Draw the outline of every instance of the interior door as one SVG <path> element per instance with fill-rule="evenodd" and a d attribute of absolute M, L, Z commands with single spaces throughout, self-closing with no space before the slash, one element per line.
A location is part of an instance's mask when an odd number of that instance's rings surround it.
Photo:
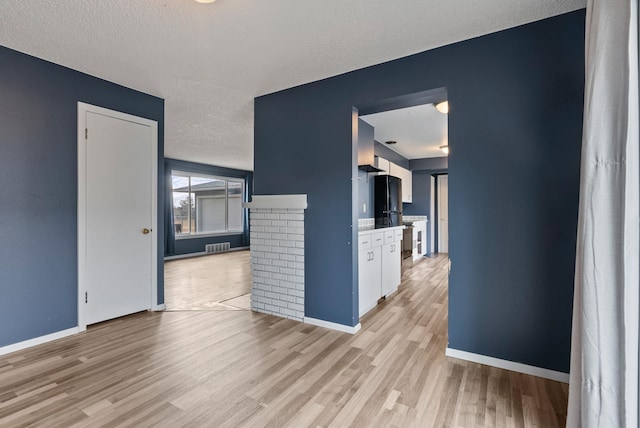
<path fill-rule="evenodd" d="M 448 253 L 448 175 L 441 175 L 437 177 L 438 197 L 438 241 L 438 253 Z"/>
<path fill-rule="evenodd" d="M 155 156 L 155 130 L 147 123 L 137 123 L 133 117 L 124 119 L 105 111 L 100 112 L 86 111 L 85 158 L 86 163 L 84 195 L 84 229 L 78 235 L 85 240 L 79 249 L 84 250 L 84 263 L 81 267 L 81 282 L 85 292 L 84 324 L 91 324 L 152 308 L 154 258 L 153 219 L 155 211 L 153 160 Z"/>

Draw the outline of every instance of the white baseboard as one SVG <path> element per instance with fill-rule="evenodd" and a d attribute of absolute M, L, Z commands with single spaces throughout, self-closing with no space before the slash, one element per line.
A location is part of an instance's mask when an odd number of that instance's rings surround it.
<path fill-rule="evenodd" d="M 354 334 L 358 332 L 361 328 L 361 324 L 359 323 L 355 326 L 349 326 L 309 317 L 304 317 L 303 322 L 309 324 L 325 328 L 342 332 L 347 333 Z"/>
<path fill-rule="evenodd" d="M 230 252 L 249 250 L 251 248 L 248 246 L 241 247 L 235 247 L 223 252 L 215 253 L 200 252 L 181 254 L 180 255 L 166 256 L 164 257 L 164 261 L 168 261 L 198 257 L 205 256 L 222 254 Z"/>
<path fill-rule="evenodd" d="M 79 333 L 78 327 L 75 327 L 68 329 L 31 339 L 17 343 L 0 347 L 0 355 L 4 355 L 21 350 L 34 346 L 56 340 Z"/>
<path fill-rule="evenodd" d="M 151 309 L 151 311 L 162 311 L 166 310 L 166 306 L 163 302 L 162 304 L 158 304 L 153 306 Z"/>
<path fill-rule="evenodd" d="M 447 356 L 499 368 L 521 373 L 531 375 L 556 381 L 565 383 L 569 383 L 569 374 L 565 373 L 533 366 L 473 353 L 447 348 L 445 354 Z"/>

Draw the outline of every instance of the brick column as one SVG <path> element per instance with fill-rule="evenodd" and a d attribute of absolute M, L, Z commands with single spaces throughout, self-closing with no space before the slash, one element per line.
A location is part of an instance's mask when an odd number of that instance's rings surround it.
<path fill-rule="evenodd" d="M 252 202 L 245 204 L 250 210 L 250 245 L 253 280 L 251 292 L 251 310 L 304 322 L 304 208 L 306 208 L 306 195 L 255 195 Z"/>

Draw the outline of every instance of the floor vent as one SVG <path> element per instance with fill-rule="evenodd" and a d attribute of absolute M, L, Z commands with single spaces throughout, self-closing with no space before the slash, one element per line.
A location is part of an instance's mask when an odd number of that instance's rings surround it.
<path fill-rule="evenodd" d="M 230 250 L 230 243 L 228 242 L 223 242 L 225 243 L 206 244 L 205 248 L 205 252 L 208 253 L 218 253 L 228 251 Z"/>

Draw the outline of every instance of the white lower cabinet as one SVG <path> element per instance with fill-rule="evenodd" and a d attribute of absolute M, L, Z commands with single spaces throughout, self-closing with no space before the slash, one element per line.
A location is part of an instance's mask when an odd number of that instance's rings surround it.
<path fill-rule="evenodd" d="M 359 250 L 359 315 L 360 317 L 376 306 L 380 297 L 381 277 L 380 273 L 381 265 L 381 247 Z"/>
<path fill-rule="evenodd" d="M 381 296 L 387 296 L 396 291 L 401 281 L 401 243 L 393 243 L 382 246 L 381 292 Z"/>
<path fill-rule="evenodd" d="M 401 281 L 401 247 L 402 227 L 393 227 L 380 230 L 363 231 L 359 233 L 359 316 L 361 317 L 376 306 L 379 299 L 396 291 Z"/>
<path fill-rule="evenodd" d="M 427 234 L 427 221 L 414 221 L 413 224 L 413 254 L 412 254 L 414 262 L 422 258 L 426 252 Z"/>

